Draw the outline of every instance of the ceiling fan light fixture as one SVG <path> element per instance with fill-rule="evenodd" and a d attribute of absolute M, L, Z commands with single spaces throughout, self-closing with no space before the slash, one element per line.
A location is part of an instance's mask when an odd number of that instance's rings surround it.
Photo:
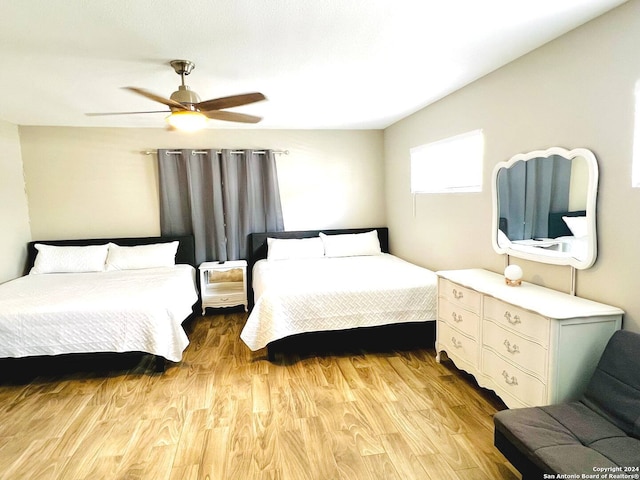
<path fill-rule="evenodd" d="M 260 122 L 262 118 L 257 116 L 236 112 L 229 111 L 225 109 L 252 104 L 267 99 L 260 91 L 217 98 L 201 101 L 197 93 L 191 90 L 184 82 L 184 76 L 190 74 L 195 66 L 192 62 L 185 60 L 175 60 L 170 63 L 176 73 L 180 75 L 182 80 L 178 90 L 173 92 L 169 98 L 151 92 L 145 89 L 131 86 L 123 88 L 148 99 L 162 104 L 170 108 L 171 114 L 164 119 L 173 128 L 185 131 L 195 131 L 205 128 L 209 119 L 252 124 Z M 88 113 L 87 115 L 95 116 L 102 115 L 123 115 L 153 113 L 162 113 L 157 111 L 136 111 L 132 112 L 122 112 Z"/>
<path fill-rule="evenodd" d="M 191 131 L 189 132 L 200 130 L 206 127 L 208 119 L 205 115 L 197 111 L 187 110 L 178 110 L 171 113 L 166 119 L 167 123 L 171 126 L 179 130 L 186 131 Z"/>

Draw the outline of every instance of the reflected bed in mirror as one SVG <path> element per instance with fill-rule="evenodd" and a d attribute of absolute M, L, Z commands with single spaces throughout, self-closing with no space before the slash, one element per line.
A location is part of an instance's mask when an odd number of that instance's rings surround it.
<path fill-rule="evenodd" d="M 535 151 L 514 156 L 509 161 L 497 163 L 492 176 L 493 197 L 493 215 L 492 244 L 496 252 L 539 262 L 561 265 L 568 265 L 580 269 L 590 268 L 595 261 L 597 253 L 596 218 L 596 202 L 598 175 L 596 156 L 589 150 L 581 148 L 571 150 L 556 147 L 541 151 Z"/>

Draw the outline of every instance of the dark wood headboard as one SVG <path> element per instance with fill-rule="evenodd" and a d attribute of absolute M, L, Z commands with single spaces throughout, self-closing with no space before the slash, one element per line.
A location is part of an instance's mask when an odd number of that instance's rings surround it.
<path fill-rule="evenodd" d="M 367 228 L 339 229 L 306 230 L 304 231 L 292 231 L 252 233 L 248 235 L 248 247 L 247 258 L 248 266 L 247 271 L 249 303 L 253 305 L 252 271 L 255 263 L 260 260 L 267 258 L 267 238 L 295 239 L 317 237 L 320 232 L 330 235 L 337 234 L 345 234 L 364 233 L 376 230 L 379 238 L 381 249 L 384 253 L 389 253 L 389 248 L 388 227 L 371 227 Z"/>
<path fill-rule="evenodd" d="M 44 240 L 32 241 L 27 244 L 27 259 L 26 274 L 31 269 L 34 263 L 37 252 L 35 248 L 35 243 L 40 243 L 58 246 L 75 246 L 100 245 L 105 243 L 112 242 L 122 246 L 128 246 L 145 245 L 157 243 L 165 243 L 175 241 L 179 241 L 176 257 L 176 264 L 188 264 L 198 268 L 195 264 L 195 249 L 193 236 L 164 236 L 162 237 L 136 237 L 114 238 L 86 239 L 54 240 Z"/>

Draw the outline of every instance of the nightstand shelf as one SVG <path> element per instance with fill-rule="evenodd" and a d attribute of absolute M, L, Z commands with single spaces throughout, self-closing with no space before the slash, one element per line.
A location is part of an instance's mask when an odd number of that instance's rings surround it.
<path fill-rule="evenodd" d="M 199 266 L 202 304 L 202 314 L 204 315 L 207 307 L 216 308 L 229 307 L 243 305 L 246 311 L 248 311 L 248 304 L 246 284 L 246 276 L 247 262 L 243 260 L 235 260 L 222 263 L 214 262 L 204 262 Z"/>

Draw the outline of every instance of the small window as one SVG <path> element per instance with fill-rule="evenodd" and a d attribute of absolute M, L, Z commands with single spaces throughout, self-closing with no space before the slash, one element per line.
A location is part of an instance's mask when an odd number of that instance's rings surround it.
<path fill-rule="evenodd" d="M 482 130 L 476 130 L 428 144 L 415 147 L 410 150 L 411 158 L 411 193 L 439 193 L 482 192 L 482 177 L 484 146 L 484 138 Z"/>

